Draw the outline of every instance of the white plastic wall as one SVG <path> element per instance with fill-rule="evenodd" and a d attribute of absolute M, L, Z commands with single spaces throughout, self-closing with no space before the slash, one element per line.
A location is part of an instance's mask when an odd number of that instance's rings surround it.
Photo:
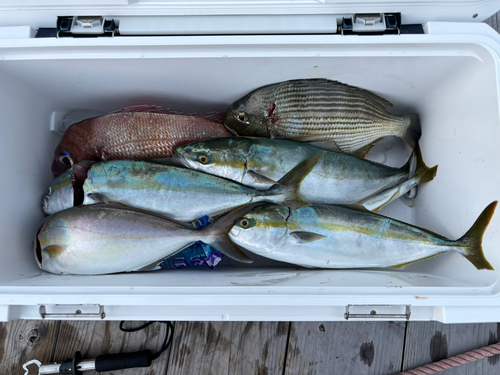
<path fill-rule="evenodd" d="M 309 36 L 277 37 L 201 37 L 29 40 L 19 42 L 0 40 L 0 158 L 3 162 L 0 183 L 1 210 L 0 221 L 0 319 L 37 317 L 37 304 L 87 303 L 107 305 L 107 318 L 236 319 L 264 320 L 281 319 L 341 319 L 348 303 L 412 304 L 416 319 L 437 319 L 445 321 L 471 321 L 488 320 L 488 315 L 478 316 L 467 315 L 473 309 L 500 308 L 497 285 L 500 274 L 500 211 L 494 216 L 484 238 L 484 253 L 497 271 L 478 271 L 464 258 L 457 254 L 448 254 L 408 266 L 403 270 L 307 270 L 258 258 L 253 266 L 235 265 L 228 261 L 214 271 L 199 269 L 88 277 L 51 275 L 41 272 L 35 264 L 31 242 L 43 215 L 41 211 L 41 196 L 51 179 L 52 152 L 61 136 L 50 131 L 49 122 L 53 111 L 64 113 L 82 110 L 105 112 L 135 104 L 160 104 L 176 110 L 196 111 L 225 110 L 230 103 L 256 87 L 288 79 L 320 77 L 332 79 L 371 90 L 392 101 L 396 112 L 419 112 L 422 125 L 421 147 L 427 165 L 440 164 L 436 179 L 421 187 L 412 207 L 396 201 L 385 209 L 384 214 L 427 228 L 452 238 L 458 238 L 469 228 L 485 206 L 500 197 L 500 112 L 498 92 L 498 43 L 487 35 L 486 25 L 477 29 L 486 34 L 471 36 L 437 35 L 366 37 Z M 462 306 L 470 309 L 457 315 L 443 313 L 445 306 Z"/>

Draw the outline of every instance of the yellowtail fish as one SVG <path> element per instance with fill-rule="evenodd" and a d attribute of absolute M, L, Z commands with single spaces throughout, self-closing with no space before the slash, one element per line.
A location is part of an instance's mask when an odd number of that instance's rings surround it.
<path fill-rule="evenodd" d="M 237 135 L 287 139 L 299 141 L 319 142 L 328 143 L 327 148 L 362 156 L 368 152 L 375 142 L 385 137 L 394 136 L 401 139 L 413 148 L 421 133 L 420 126 L 417 114 L 394 115 L 386 110 L 393 106 L 390 102 L 367 90 L 326 79 L 299 79 L 272 84 L 256 89 L 235 102 L 226 111 L 224 124 Z"/>
<path fill-rule="evenodd" d="M 71 208 L 47 217 L 37 232 L 34 244 L 35 257 L 40 268 L 48 272 L 59 274 L 94 275 L 155 269 L 157 265 L 167 258 L 198 241 L 202 241 L 214 247 L 219 251 L 240 262 L 251 263 L 252 261 L 228 239 L 227 233 L 234 224 L 236 218 L 247 212 L 248 208 L 239 209 L 222 217 L 214 223 L 200 230 L 194 228 L 190 225 L 176 222 L 154 214 L 117 204 L 98 204 Z"/>
<path fill-rule="evenodd" d="M 302 197 L 311 204 L 359 204 L 370 210 L 377 210 L 410 191 L 413 186 L 433 180 L 438 167 L 428 168 L 424 163 L 418 144 L 415 149 L 416 171 L 414 175 L 410 175 L 411 157 L 402 168 L 394 168 L 338 152 L 326 151 L 319 162 L 301 184 L 300 192 Z M 257 189 L 268 189 L 299 163 L 323 151 L 306 143 L 275 139 L 240 137 L 216 139 L 176 147 L 174 158 L 190 168 L 232 180 Z"/>
<path fill-rule="evenodd" d="M 85 171 L 85 166 L 79 163 L 71 169 L 74 173 L 69 172 L 59 177 L 47 190 L 43 200 L 44 213 L 51 214 L 58 210 L 83 204 L 87 205 L 99 202 L 115 202 L 157 213 L 179 221 L 190 222 L 207 215 L 213 217 L 251 203 L 266 202 L 296 206 L 308 205 L 300 196 L 300 183 L 323 155 L 319 153 L 301 163 L 281 179 L 278 184 L 269 190 L 261 191 L 215 176 L 183 168 L 149 162 L 124 160 L 96 162 Z"/>
<path fill-rule="evenodd" d="M 345 207 L 321 205 L 293 209 L 271 205 L 266 205 L 254 208 L 236 223 L 229 233 L 230 239 L 239 246 L 261 256 L 276 260 L 308 267 L 325 268 L 357 268 L 401 266 L 422 260 L 453 250 L 464 256 L 478 269 L 494 269 L 484 256 L 481 243 L 483 235 L 497 205 L 496 200 L 483 211 L 467 233 L 457 240 L 451 240 L 427 230 L 376 214 Z"/>

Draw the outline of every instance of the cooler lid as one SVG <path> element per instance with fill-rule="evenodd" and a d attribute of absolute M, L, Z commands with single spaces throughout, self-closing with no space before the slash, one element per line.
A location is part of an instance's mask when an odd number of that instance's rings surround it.
<path fill-rule="evenodd" d="M 422 24 L 429 21 L 466 22 L 481 22 L 500 10 L 499 0 L 440 0 L 436 1 L 400 0 L 364 0 L 360 1 L 338 0 L 245 0 L 241 1 L 231 0 L 92 0 L 0 0 L 0 26 L 16 26 L 29 24 L 33 27 L 53 27 L 54 17 L 67 16 L 83 16 L 96 15 L 108 17 L 117 16 L 163 16 L 174 15 L 179 16 L 232 15 L 307 15 L 330 14 L 340 15 L 345 14 L 382 13 L 401 13 L 401 24 Z"/>

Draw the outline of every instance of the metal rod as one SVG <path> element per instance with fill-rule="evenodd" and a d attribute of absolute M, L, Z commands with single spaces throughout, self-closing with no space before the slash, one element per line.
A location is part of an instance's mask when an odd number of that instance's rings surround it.
<path fill-rule="evenodd" d="M 60 370 L 61 363 L 55 363 L 51 364 L 45 364 L 40 366 L 39 371 L 39 375 L 59 374 L 60 373 L 59 368 Z M 88 371 L 95 370 L 95 359 L 91 360 L 83 360 L 78 363 L 76 367 L 78 371 Z"/>

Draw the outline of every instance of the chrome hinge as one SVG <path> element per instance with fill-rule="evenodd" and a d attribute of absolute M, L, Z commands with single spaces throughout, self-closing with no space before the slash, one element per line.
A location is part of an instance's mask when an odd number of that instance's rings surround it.
<path fill-rule="evenodd" d="M 107 316 L 104 310 L 104 306 L 97 304 L 68 305 L 55 304 L 57 305 L 39 305 L 39 313 L 42 319 L 59 319 L 63 318 L 86 319 L 90 318 L 103 319 Z"/>
<path fill-rule="evenodd" d="M 403 319 L 410 320 L 411 310 L 410 305 L 346 305 L 346 311 L 344 315 L 345 319 L 347 320 L 351 318 L 358 319 Z"/>

